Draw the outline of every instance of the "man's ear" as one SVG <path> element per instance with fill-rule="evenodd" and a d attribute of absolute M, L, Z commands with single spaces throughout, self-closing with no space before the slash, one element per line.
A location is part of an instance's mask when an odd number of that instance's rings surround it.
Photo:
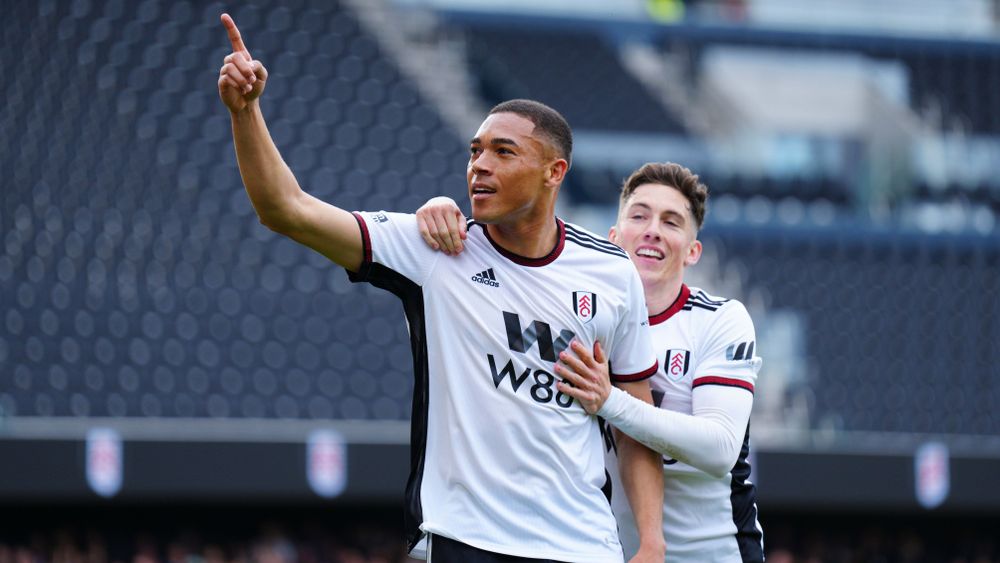
<path fill-rule="evenodd" d="M 560 158 L 553 161 L 548 167 L 546 174 L 546 185 L 552 187 L 557 187 L 562 183 L 569 168 L 569 163 L 564 159 Z"/>
<path fill-rule="evenodd" d="M 696 239 L 690 244 L 687 255 L 684 260 L 684 266 L 693 266 L 699 261 L 703 251 L 702 243 Z"/>
<path fill-rule="evenodd" d="M 610 242 L 620 245 L 617 239 L 618 238 L 617 231 L 614 225 L 609 229 L 608 238 Z"/>

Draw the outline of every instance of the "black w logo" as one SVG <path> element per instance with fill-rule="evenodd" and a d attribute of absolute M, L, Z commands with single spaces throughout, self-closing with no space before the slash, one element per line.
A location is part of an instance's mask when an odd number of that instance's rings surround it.
<path fill-rule="evenodd" d="M 561 330 L 558 338 L 553 341 L 550 327 L 547 323 L 535 320 L 522 332 L 518 314 L 505 311 L 503 313 L 510 350 L 523 353 L 527 351 L 536 341 L 540 357 L 544 360 L 555 362 L 559 353 L 566 349 L 575 336 L 574 332 L 565 329 Z"/>
<path fill-rule="evenodd" d="M 749 342 L 742 342 L 738 344 L 732 344 L 727 347 L 726 352 L 726 358 L 731 361 L 750 360 L 753 358 L 754 346 L 755 344 L 753 340 Z"/>

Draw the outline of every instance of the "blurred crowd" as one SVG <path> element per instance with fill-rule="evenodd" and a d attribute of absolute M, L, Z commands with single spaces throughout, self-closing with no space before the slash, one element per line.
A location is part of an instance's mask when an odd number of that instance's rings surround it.
<path fill-rule="evenodd" d="M 374 514 L 370 511 L 353 516 L 350 511 L 330 510 L 329 517 L 302 519 L 288 518 L 286 508 L 273 523 L 261 523 L 249 513 L 237 518 L 222 514 L 214 524 L 211 514 L 193 518 L 183 512 L 166 518 L 158 517 L 144 526 L 149 509 L 141 509 L 133 520 L 103 519 L 51 526 L 33 524 L 8 526 L 10 521 L 0 523 L 0 563 L 417 563 L 406 556 L 396 512 L 389 510 Z M 1000 540 L 995 532 L 996 518 L 990 516 L 934 521 L 887 517 L 876 519 L 856 514 L 805 520 L 801 516 L 778 519 L 765 529 L 768 563 L 1000 563 Z"/>
<path fill-rule="evenodd" d="M 389 537 L 384 530 L 370 529 L 357 529 L 358 536 L 348 540 L 343 537 L 325 537 L 295 538 L 276 529 L 253 538 L 218 541 L 201 540 L 196 532 L 190 532 L 183 537 L 172 539 L 159 538 L 154 535 L 140 535 L 132 541 L 112 541 L 104 533 L 90 532 L 82 536 L 66 530 L 36 533 L 26 542 L 0 542 L 0 563 L 268 563 L 403 563 L 407 560 L 399 536 Z"/>
<path fill-rule="evenodd" d="M 399 515 L 394 511 L 385 524 L 372 520 L 371 515 L 361 515 L 353 521 L 338 511 L 332 511 L 333 519 L 314 519 L 302 520 L 281 516 L 270 522 L 254 522 L 251 513 L 261 514 L 255 507 L 245 515 L 219 514 L 216 522 L 204 515 L 194 516 L 181 512 L 166 510 L 167 517 L 158 515 L 147 523 L 148 509 L 139 509 L 134 520 L 120 521 L 121 515 L 89 522 L 84 514 L 71 524 L 56 516 L 60 524 L 51 527 L 35 522 L 9 526 L 0 521 L 0 563 L 394 563 L 408 563 L 402 539 L 401 525 L 395 525 Z"/>

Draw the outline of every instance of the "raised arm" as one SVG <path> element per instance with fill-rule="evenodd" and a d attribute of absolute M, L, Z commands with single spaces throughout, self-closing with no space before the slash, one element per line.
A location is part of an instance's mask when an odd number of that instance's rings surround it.
<path fill-rule="evenodd" d="M 352 214 L 316 198 L 303 191 L 272 140 L 259 105 L 259 99 L 264 90 L 268 74 L 261 62 L 252 58 L 235 23 L 228 14 L 222 14 L 221 19 L 231 42 L 232 52 L 225 57 L 218 81 L 219 95 L 230 112 L 235 149 L 242 178 L 248 195 L 261 223 L 269 228 L 319 252 L 338 264 L 356 272 L 363 260 L 363 244 L 358 224 Z"/>

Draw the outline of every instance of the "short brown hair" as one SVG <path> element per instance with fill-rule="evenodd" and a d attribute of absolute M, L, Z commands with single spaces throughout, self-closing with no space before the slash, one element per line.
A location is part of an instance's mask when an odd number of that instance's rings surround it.
<path fill-rule="evenodd" d="M 529 120 L 534 124 L 536 130 L 547 138 L 567 162 L 571 163 L 573 139 L 570 126 L 563 116 L 556 110 L 538 101 L 526 99 L 514 99 L 499 103 L 490 110 L 489 115 L 500 113 L 513 113 Z"/>
<path fill-rule="evenodd" d="M 637 187 L 647 184 L 659 184 L 674 188 L 681 192 L 688 201 L 698 230 L 700 230 L 704 221 L 708 196 L 708 187 L 699 181 L 699 176 L 687 168 L 675 163 L 666 162 L 662 163 L 647 163 L 634 172 L 625 180 L 621 190 L 619 209 L 619 215 Z"/>

